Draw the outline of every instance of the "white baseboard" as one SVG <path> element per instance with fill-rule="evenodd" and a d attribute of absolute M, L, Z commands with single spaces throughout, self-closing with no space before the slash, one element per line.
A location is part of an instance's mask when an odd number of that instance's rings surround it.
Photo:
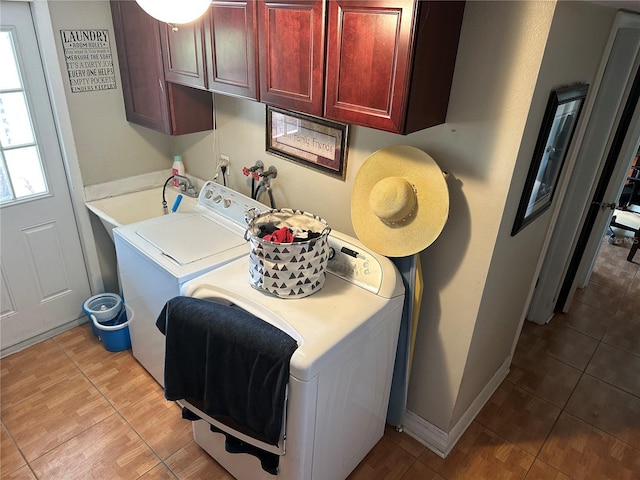
<path fill-rule="evenodd" d="M 448 453 L 449 434 L 427 421 L 410 410 L 406 410 L 403 423 L 403 431 L 424 445 L 439 456 L 445 458 Z"/>
<path fill-rule="evenodd" d="M 37 335 L 14 345 L 5 348 L 0 351 L 0 358 L 3 358 L 14 353 L 16 353 L 27 348 L 73 328 L 87 322 L 87 318 L 85 314 L 83 316 L 43 333 Z"/>
<path fill-rule="evenodd" d="M 403 430 L 409 435 L 424 445 L 440 457 L 445 458 L 454 447 L 463 434 L 476 417 L 480 411 L 506 377 L 509 372 L 509 367 L 511 363 L 511 355 L 503 363 L 480 393 L 453 427 L 450 432 L 446 432 L 432 424 L 413 412 L 406 409 L 403 424 Z"/>

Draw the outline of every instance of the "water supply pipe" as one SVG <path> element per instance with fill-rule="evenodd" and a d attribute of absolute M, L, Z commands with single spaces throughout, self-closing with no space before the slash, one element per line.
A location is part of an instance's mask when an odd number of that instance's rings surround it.
<path fill-rule="evenodd" d="M 251 198 L 255 200 L 257 191 L 255 186 L 255 182 L 259 179 L 264 168 L 264 164 L 261 160 L 257 160 L 254 165 L 255 166 L 249 167 L 244 167 L 242 171 L 245 176 L 251 176 Z"/>
<path fill-rule="evenodd" d="M 270 183 L 272 179 L 277 178 L 277 170 L 275 166 L 271 166 L 261 174 L 262 179 L 258 185 L 255 191 L 254 199 L 259 200 L 260 190 L 263 189 L 266 191 L 269 197 L 271 208 L 276 208 L 275 201 Z"/>

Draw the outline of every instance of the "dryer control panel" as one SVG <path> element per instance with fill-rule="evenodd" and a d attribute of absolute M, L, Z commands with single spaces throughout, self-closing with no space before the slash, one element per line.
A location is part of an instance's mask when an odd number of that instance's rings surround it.
<path fill-rule="evenodd" d="M 349 282 L 357 285 L 367 290 L 377 294 L 381 288 L 382 278 L 382 267 L 374 254 L 365 248 L 343 239 L 337 237 L 335 232 L 329 235 L 328 241 L 330 250 L 327 266 L 327 270 L 331 273 Z"/>

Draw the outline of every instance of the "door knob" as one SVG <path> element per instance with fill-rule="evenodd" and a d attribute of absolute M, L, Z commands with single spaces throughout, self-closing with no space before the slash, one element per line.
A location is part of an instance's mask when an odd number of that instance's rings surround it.
<path fill-rule="evenodd" d="M 603 211 L 607 209 L 615 210 L 617 208 L 617 204 L 616 203 L 598 202 L 594 202 L 596 201 L 592 202 L 592 205 L 597 206 Z"/>

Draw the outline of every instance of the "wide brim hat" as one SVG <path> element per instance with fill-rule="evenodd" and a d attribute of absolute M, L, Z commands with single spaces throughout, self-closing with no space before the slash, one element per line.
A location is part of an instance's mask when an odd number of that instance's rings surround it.
<path fill-rule="evenodd" d="M 390 257 L 399 257 L 411 255 L 425 249 L 435 241 L 443 229 L 448 217 L 449 207 L 449 199 L 446 177 L 433 158 L 420 149 L 407 145 L 395 145 L 386 147 L 375 152 L 367 158 L 356 175 L 351 202 L 351 219 L 357 237 L 366 246 L 375 252 Z"/>

